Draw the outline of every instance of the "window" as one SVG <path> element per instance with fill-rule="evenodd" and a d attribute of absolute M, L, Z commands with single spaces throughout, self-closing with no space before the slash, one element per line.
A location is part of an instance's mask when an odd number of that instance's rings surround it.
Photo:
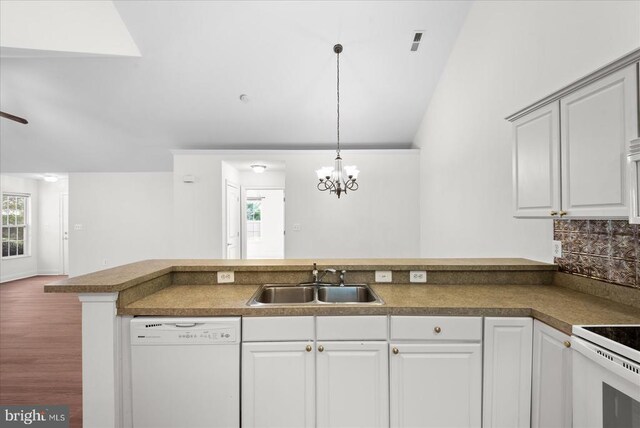
<path fill-rule="evenodd" d="M 247 198 L 246 208 L 247 222 L 247 239 L 259 239 L 261 236 L 261 199 L 251 199 Z"/>
<path fill-rule="evenodd" d="M 17 194 L 3 194 L 2 199 L 2 257 L 5 258 L 28 255 L 27 246 L 28 220 L 29 196 Z"/>

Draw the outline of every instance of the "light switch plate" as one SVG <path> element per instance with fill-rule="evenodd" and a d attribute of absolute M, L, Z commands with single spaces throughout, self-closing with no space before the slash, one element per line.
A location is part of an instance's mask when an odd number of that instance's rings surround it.
<path fill-rule="evenodd" d="M 562 257 L 562 243 L 561 241 L 553 240 L 552 243 L 552 256 L 558 258 Z"/>
<path fill-rule="evenodd" d="M 220 283 L 233 283 L 234 281 L 234 272 L 232 271 L 219 271 L 221 272 L 217 272 L 217 282 Z"/>
<path fill-rule="evenodd" d="M 427 272 L 425 271 L 410 271 L 410 282 L 413 283 L 426 283 L 427 281 Z"/>
<path fill-rule="evenodd" d="M 296 223 L 294 224 L 293 225 L 293 231 L 300 231 L 301 229 L 301 225 L 297 223 Z"/>
<path fill-rule="evenodd" d="M 381 283 L 386 282 L 392 282 L 392 271 L 375 271 L 375 282 Z"/>

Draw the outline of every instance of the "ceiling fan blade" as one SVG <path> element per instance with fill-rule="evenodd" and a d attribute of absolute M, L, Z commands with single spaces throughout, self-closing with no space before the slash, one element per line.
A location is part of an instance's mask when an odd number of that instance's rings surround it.
<path fill-rule="evenodd" d="M 28 122 L 26 119 L 7 113 L 0 111 L 0 117 L 1 117 L 12 120 L 18 122 L 22 124 L 28 124 Z"/>

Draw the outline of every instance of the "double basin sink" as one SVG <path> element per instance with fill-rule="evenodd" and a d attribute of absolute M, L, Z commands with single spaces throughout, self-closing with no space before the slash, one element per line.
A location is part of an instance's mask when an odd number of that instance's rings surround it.
<path fill-rule="evenodd" d="M 297 285 L 273 284 L 268 284 L 261 286 L 248 303 L 249 306 L 288 305 L 313 305 L 336 304 L 382 304 L 384 303 L 368 285 L 364 284 L 355 284 L 335 285 L 323 283 L 306 283 Z"/>

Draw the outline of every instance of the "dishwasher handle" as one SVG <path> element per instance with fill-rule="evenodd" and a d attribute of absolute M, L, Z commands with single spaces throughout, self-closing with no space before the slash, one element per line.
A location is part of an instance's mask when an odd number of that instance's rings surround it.
<path fill-rule="evenodd" d="M 195 323 L 195 322 L 193 323 L 178 323 L 172 324 L 176 327 L 181 328 L 188 328 L 197 326 L 200 323 Z"/>

